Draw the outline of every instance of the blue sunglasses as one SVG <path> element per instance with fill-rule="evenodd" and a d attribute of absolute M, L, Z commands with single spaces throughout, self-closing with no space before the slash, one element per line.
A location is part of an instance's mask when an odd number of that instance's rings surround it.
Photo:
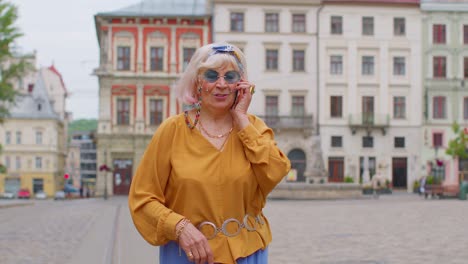
<path fill-rule="evenodd" d="M 223 77 L 225 81 L 229 84 L 233 84 L 239 81 L 240 81 L 240 74 L 236 71 L 230 71 L 226 72 L 224 76 L 220 76 L 218 72 L 214 70 L 208 70 L 204 72 L 203 76 L 206 81 L 210 83 L 214 83 L 221 77 Z"/>

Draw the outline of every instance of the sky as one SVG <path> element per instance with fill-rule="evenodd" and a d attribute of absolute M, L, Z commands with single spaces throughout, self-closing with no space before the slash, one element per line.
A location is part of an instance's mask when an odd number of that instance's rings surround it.
<path fill-rule="evenodd" d="M 67 89 L 70 94 L 68 98 L 66 107 L 68 112 L 72 112 L 74 120 L 79 119 L 98 118 L 98 78 L 91 73 L 99 64 L 99 52 L 94 20 L 94 15 L 101 12 L 107 12 L 117 10 L 140 2 L 142 0 L 5 0 L 18 6 L 18 13 L 19 17 L 15 24 L 24 35 L 16 42 L 23 54 L 37 51 L 37 67 L 48 67 L 53 64 L 62 75 Z"/>

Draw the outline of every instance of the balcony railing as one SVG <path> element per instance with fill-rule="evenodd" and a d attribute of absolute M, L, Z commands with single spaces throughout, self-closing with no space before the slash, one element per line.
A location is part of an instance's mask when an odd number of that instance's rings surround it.
<path fill-rule="evenodd" d="M 313 116 L 311 115 L 307 115 L 303 116 L 259 116 L 270 128 L 275 129 L 312 129 L 313 127 Z"/>
<path fill-rule="evenodd" d="M 369 134 L 372 129 L 381 129 L 385 136 L 386 130 L 389 126 L 390 118 L 388 114 L 363 113 L 357 114 L 350 114 L 349 117 L 348 123 L 351 129 L 353 134 L 359 129 L 366 129 Z"/>

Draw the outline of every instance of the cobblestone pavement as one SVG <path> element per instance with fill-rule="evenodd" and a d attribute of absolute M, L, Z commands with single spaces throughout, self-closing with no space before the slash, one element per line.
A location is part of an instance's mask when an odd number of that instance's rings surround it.
<path fill-rule="evenodd" d="M 454 199 L 434 200 L 427 200 L 412 194 L 395 194 L 383 196 L 379 199 L 336 201 L 271 201 L 264 212 L 269 217 L 273 232 L 273 241 L 270 247 L 270 264 L 286 263 L 290 264 L 309 263 L 332 264 L 417 264 L 468 263 L 468 202 Z"/>
<path fill-rule="evenodd" d="M 300 264 L 304 263 L 337 264 L 390 264 L 446 263 L 455 264 L 468 263 L 468 202 L 454 199 L 426 200 L 415 195 L 403 194 L 393 194 L 374 199 L 322 201 L 269 200 L 265 211 L 273 230 L 273 241 L 269 249 L 270 264 Z M 133 226 L 128 211 L 125 197 L 116 197 L 106 201 L 99 199 L 89 199 L 69 201 L 35 201 L 31 204 L 17 207 L 0 207 L 0 264 L 45 263 L 49 264 L 60 263 L 116 263 L 127 264 L 140 263 L 144 264 L 157 263 L 157 248 L 148 245 L 139 235 Z"/>

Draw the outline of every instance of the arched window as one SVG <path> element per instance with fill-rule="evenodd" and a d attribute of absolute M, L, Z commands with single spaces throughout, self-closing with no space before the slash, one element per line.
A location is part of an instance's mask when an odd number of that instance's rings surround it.
<path fill-rule="evenodd" d="M 291 169 L 295 169 L 297 173 L 297 176 L 296 181 L 299 182 L 304 182 L 305 180 L 304 174 L 306 166 L 306 156 L 303 150 L 299 149 L 292 149 L 288 154 L 288 158 L 290 159 L 291 163 Z"/>

